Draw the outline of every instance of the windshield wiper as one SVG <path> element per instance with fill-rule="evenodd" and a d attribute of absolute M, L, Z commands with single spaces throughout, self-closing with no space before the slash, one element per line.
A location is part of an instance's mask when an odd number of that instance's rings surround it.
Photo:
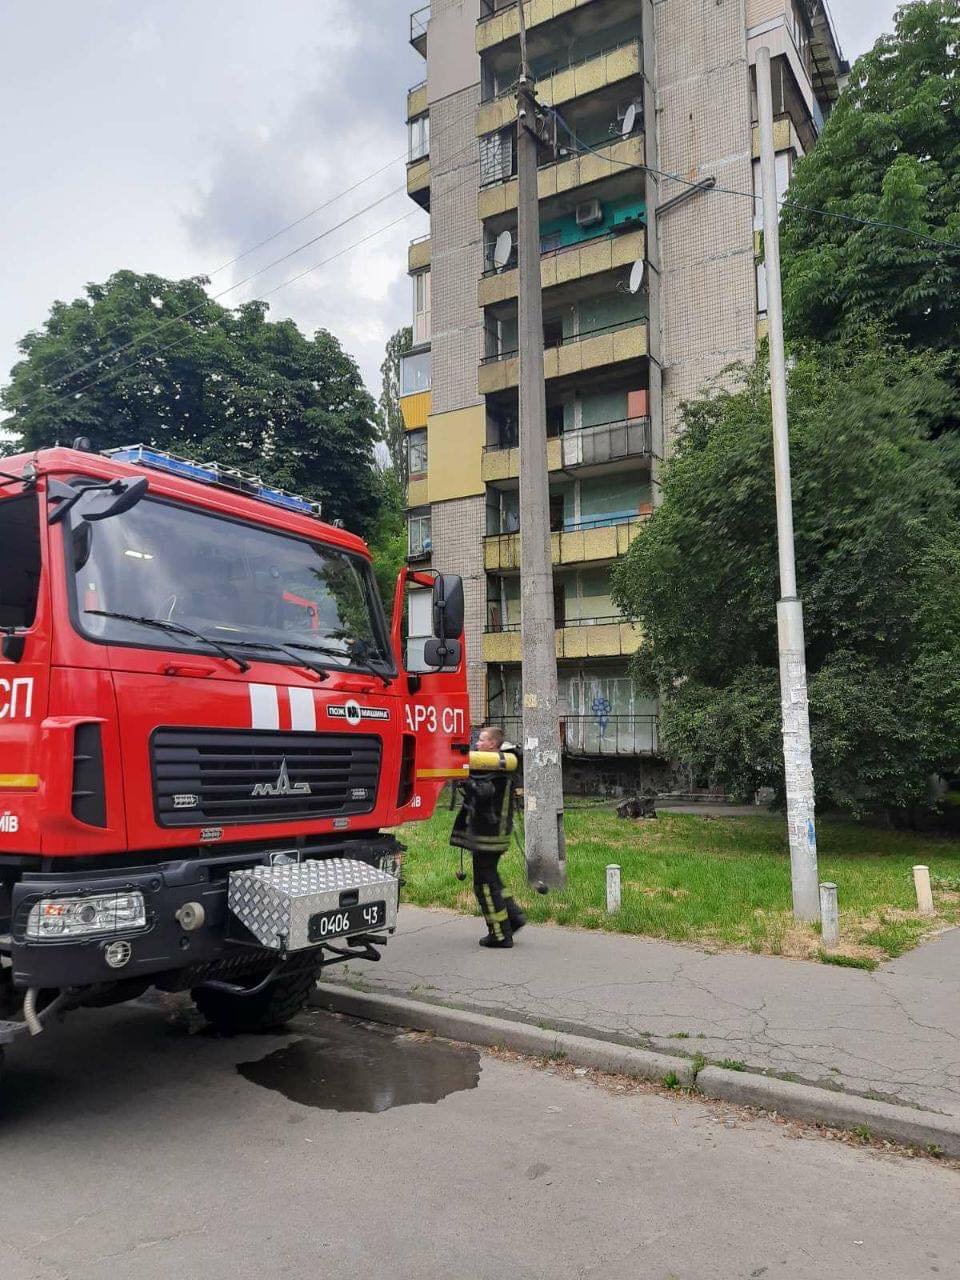
<path fill-rule="evenodd" d="M 98 616 L 154 628 L 171 633 L 192 637 L 210 646 L 226 660 L 235 663 L 242 673 L 249 671 L 250 665 L 242 657 L 238 656 L 217 640 L 187 626 L 167 620 L 136 616 L 118 612 L 89 609 L 84 611 L 87 615 Z"/>
<path fill-rule="evenodd" d="M 285 646 L 273 641 L 232 641 L 233 646 L 246 649 L 266 649 L 285 654 L 294 665 L 303 667 L 316 673 L 325 679 L 330 674 L 328 669 L 299 656 Z"/>
<path fill-rule="evenodd" d="M 366 663 L 347 652 L 329 646 L 289 641 L 291 647 L 319 653 L 332 657 L 345 659 L 350 663 L 350 668 L 370 675 L 382 681 L 384 687 L 390 687 L 391 680 L 371 665 Z"/>

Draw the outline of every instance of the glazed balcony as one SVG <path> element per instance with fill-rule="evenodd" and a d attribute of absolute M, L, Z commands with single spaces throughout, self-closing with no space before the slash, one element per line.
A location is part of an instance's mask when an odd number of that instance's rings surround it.
<path fill-rule="evenodd" d="M 648 322 L 644 320 L 630 320 L 564 338 L 559 344 L 545 349 L 545 379 L 550 380 L 646 358 L 648 351 Z M 478 390 L 482 396 L 504 391 L 518 386 L 519 372 L 519 353 L 513 350 L 484 358 L 478 372 Z"/>
<path fill-rule="evenodd" d="M 612 561 L 624 555 L 638 535 L 647 516 L 639 513 L 626 517 L 602 517 L 570 524 L 562 530 L 551 533 L 551 563 L 555 566 Z M 483 540 L 485 569 L 492 572 L 520 571 L 520 542 L 519 533 L 488 534 Z"/>

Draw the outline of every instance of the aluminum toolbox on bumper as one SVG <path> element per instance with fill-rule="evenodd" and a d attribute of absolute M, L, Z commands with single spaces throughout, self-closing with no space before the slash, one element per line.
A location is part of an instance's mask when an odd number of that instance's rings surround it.
<path fill-rule="evenodd" d="M 365 863 L 346 858 L 330 858 L 233 871 L 229 876 L 228 909 L 262 946 L 277 951 L 296 951 L 315 946 L 324 939 L 361 933 L 368 929 L 394 931 L 397 919 L 399 887 L 397 878 Z M 318 935 L 315 922 L 332 913 L 343 914 L 344 925 Z M 375 924 L 365 926 L 362 922 L 365 908 L 373 908 L 375 904 L 384 904 Z M 350 927 L 345 926 L 348 914 L 351 919 Z"/>

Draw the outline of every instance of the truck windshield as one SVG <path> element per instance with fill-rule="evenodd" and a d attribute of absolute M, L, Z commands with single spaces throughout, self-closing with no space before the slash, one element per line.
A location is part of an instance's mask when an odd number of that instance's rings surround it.
<path fill-rule="evenodd" d="M 226 646 L 241 643 L 249 657 L 262 644 L 261 659 L 289 663 L 281 649 L 323 647 L 323 666 L 393 668 L 370 566 L 365 559 L 335 547 L 159 501 L 145 500 L 124 515 L 97 524 L 77 523 L 68 538 L 76 586 L 76 605 L 80 630 L 92 639 L 121 645 L 203 648 L 201 640 L 171 631 L 151 641 L 141 624 L 103 614 L 120 614 L 178 624 Z"/>

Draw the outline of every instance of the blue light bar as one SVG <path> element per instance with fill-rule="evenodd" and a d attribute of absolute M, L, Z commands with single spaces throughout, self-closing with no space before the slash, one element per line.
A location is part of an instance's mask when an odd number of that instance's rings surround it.
<path fill-rule="evenodd" d="M 105 451 L 114 461 L 161 471 L 198 483 L 225 488 L 295 513 L 318 518 L 321 513 L 320 504 L 273 486 L 263 484 L 259 478 L 246 476 L 231 468 L 223 467 L 216 463 L 204 464 L 180 458 L 175 455 L 146 446 L 138 445 Z"/>

